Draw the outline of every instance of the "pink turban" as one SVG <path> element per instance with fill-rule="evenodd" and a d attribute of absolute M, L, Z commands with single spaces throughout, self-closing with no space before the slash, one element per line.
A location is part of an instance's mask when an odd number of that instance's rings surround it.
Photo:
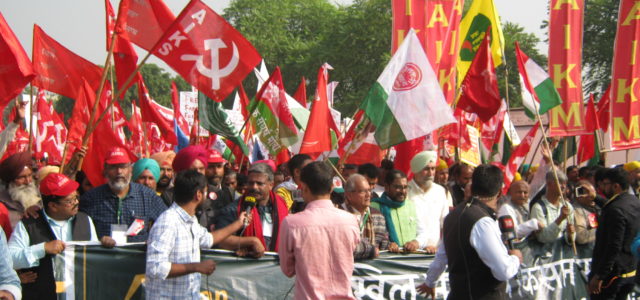
<path fill-rule="evenodd" d="M 189 169 L 192 164 L 196 159 L 201 161 L 205 167 L 207 164 L 208 154 L 207 150 L 203 147 L 198 145 L 191 145 L 180 150 L 176 155 L 173 161 L 172 166 L 175 172 L 177 173 L 181 171 Z"/>

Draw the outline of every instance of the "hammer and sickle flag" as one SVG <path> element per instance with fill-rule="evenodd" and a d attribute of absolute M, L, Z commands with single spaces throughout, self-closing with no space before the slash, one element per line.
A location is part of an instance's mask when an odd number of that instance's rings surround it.
<path fill-rule="evenodd" d="M 239 85 L 244 78 L 262 59 L 257 51 L 250 42 L 220 16 L 199 0 L 191 0 L 156 44 L 151 51 L 155 55 L 167 63 L 188 82 L 214 101 L 221 102 Z"/>

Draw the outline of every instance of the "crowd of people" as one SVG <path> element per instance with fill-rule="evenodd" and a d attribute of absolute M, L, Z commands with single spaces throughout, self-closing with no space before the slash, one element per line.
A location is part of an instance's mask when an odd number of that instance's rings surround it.
<path fill-rule="evenodd" d="M 540 249 L 547 256 L 568 249 L 577 249 L 581 257 L 593 257 L 589 286 L 593 298 L 604 299 L 627 294 L 633 289 L 640 239 L 636 239 L 640 217 L 640 162 L 632 162 L 612 168 L 569 166 L 564 173 L 545 155 L 539 166 L 524 165 L 503 196 L 503 171 L 492 165 L 471 166 L 461 162 L 447 162 L 434 151 L 423 151 L 411 158 L 410 175 L 394 168 L 393 162 L 386 159 L 378 166 L 372 164 L 331 166 L 327 161 L 315 162 L 306 154 L 296 154 L 286 163 L 277 166 L 272 160 L 257 161 L 242 167 L 228 162 L 215 150 L 193 144 L 180 150 L 157 153 L 133 162 L 123 148 L 112 148 L 106 153 L 103 172 L 105 183 L 94 188 L 82 171 L 75 170 L 71 162 L 61 173 L 58 166 L 37 166 L 29 152 L 16 153 L 0 162 L 0 224 L 3 231 L 0 243 L 0 299 L 56 299 L 53 256 L 64 252 L 67 242 L 92 241 L 110 247 L 127 243 L 143 242 L 147 244 L 146 293 L 148 299 L 199 298 L 201 275 L 215 272 L 215 261 L 200 261 L 200 249 L 219 248 L 235 251 L 236 255 L 259 258 L 267 251 L 277 252 L 283 274 L 296 277 L 294 294 L 297 299 L 313 298 L 352 297 L 350 280 L 355 260 L 376 258 L 383 252 L 436 254 L 425 283 L 417 287 L 420 292 L 433 295 L 436 281 L 448 265 L 452 297 L 465 298 L 473 294 L 504 298 L 504 282 L 517 273 L 523 258 L 518 249 L 508 249 L 496 221 L 502 216 L 510 216 L 515 226 L 515 243 Z M 81 160 L 86 150 L 80 148 L 71 161 Z"/>

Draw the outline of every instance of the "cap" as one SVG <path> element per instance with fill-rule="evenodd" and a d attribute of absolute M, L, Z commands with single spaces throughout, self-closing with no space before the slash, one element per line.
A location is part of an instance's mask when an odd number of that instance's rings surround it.
<path fill-rule="evenodd" d="M 211 149 L 210 151 L 209 149 L 208 162 L 209 163 L 225 163 L 226 161 L 220 154 L 217 150 L 213 149 Z"/>
<path fill-rule="evenodd" d="M 62 197 L 67 196 L 74 192 L 79 187 L 79 183 L 75 181 L 70 179 L 66 176 L 62 174 L 58 173 L 50 173 L 41 181 L 40 186 L 40 194 L 48 196 L 60 196 Z"/>
<path fill-rule="evenodd" d="M 118 164 L 131 163 L 131 161 L 125 149 L 124 149 L 120 147 L 114 147 L 109 149 L 106 155 L 105 162 L 107 164 Z"/>

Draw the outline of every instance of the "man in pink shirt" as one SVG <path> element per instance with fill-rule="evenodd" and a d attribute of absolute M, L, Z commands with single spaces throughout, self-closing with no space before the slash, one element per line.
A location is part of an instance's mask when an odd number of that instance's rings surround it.
<path fill-rule="evenodd" d="M 360 238 L 357 221 L 355 217 L 347 212 L 334 207 L 329 197 L 332 189 L 332 169 L 323 162 L 312 162 L 303 168 L 301 172 L 301 188 L 306 207 L 304 211 L 286 217 L 281 225 L 279 245 L 280 266 L 284 274 L 289 277 L 296 276 L 294 299 L 353 299 L 351 287 L 351 278 L 354 267 L 353 253 Z"/>

